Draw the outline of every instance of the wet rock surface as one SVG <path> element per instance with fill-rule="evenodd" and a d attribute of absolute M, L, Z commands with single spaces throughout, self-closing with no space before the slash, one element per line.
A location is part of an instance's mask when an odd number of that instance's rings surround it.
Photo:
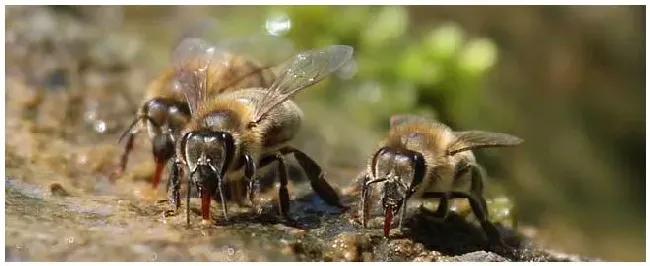
<path fill-rule="evenodd" d="M 134 59 L 99 57 L 109 61 L 96 62 L 91 59 L 94 53 L 101 52 L 102 37 L 88 29 L 54 37 L 53 28 L 34 28 L 42 24 L 39 17 L 55 21 L 46 23 L 74 28 L 82 26 L 68 20 L 58 21 L 46 9 L 13 10 L 8 19 L 8 54 L 12 54 L 6 81 L 6 118 L 5 243 L 6 261 L 567 261 L 584 259 L 538 250 L 511 228 L 499 227 L 512 249 L 488 246 L 480 228 L 458 215 L 452 215 L 444 222 L 433 222 L 415 211 L 407 218 L 404 232 L 392 229 L 390 238 L 383 238 L 380 218 L 371 220 L 369 228 L 363 229 L 356 221 L 356 201 L 358 190 L 353 182 L 356 169 L 330 169 L 327 177 L 343 194 L 345 203 L 352 207 L 347 213 L 326 205 L 297 174 L 292 174 L 291 193 L 291 213 L 300 226 L 283 222 L 277 215 L 277 191 L 268 177 L 263 180 L 262 214 L 254 214 L 250 209 L 231 203 L 230 222 L 224 223 L 218 203 L 212 205 L 212 222 L 200 222 L 198 198 L 190 203 L 191 226 L 186 227 L 184 205 L 176 216 L 162 217 L 167 207 L 164 189 L 152 192 L 149 183 L 153 167 L 149 146 L 144 136 L 139 137 L 125 176 L 113 182 L 108 181 L 123 147 L 116 142 L 120 131 L 130 123 L 134 113 L 133 103 L 137 98 L 130 95 L 144 86 L 146 79 Z M 40 52 L 20 53 L 19 44 L 27 42 L 34 47 L 47 47 L 53 39 L 67 47 L 76 44 L 96 50 L 70 49 L 68 64 L 62 64 L 58 53 L 44 49 Z M 130 88 L 125 94 L 118 88 Z M 39 66 L 44 68 L 29 72 Z"/>
<path fill-rule="evenodd" d="M 22 182 L 13 177 L 8 177 L 5 183 L 6 201 L 6 261 L 567 261 L 577 259 L 520 246 L 512 251 L 481 245 L 480 231 L 463 226 L 460 218 L 443 223 L 422 225 L 415 217 L 409 221 L 411 227 L 403 234 L 395 232 L 389 240 L 383 237 L 377 228 L 361 229 L 348 213 L 340 214 L 329 213 L 326 206 L 318 206 L 316 196 L 308 196 L 292 202 L 299 221 L 312 229 L 306 230 L 287 225 L 279 221 L 271 207 L 258 216 L 247 210 L 234 208 L 233 213 L 237 212 L 228 225 L 220 220 L 219 210 L 212 209 L 214 220 L 208 224 L 199 222 L 198 202 L 192 202 L 192 224 L 186 229 L 184 215 L 164 218 L 162 214 L 166 207 L 164 203 L 148 200 L 110 196 L 80 196 L 61 197 L 39 186 Z"/>

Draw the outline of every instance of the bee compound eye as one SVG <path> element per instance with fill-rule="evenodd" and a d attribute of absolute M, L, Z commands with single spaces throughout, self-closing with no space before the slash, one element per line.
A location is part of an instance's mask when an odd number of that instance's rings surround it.
<path fill-rule="evenodd" d="M 424 158 L 421 153 L 415 152 L 412 155 L 411 159 L 413 164 L 413 180 L 411 186 L 414 186 L 419 184 L 423 181 L 426 169 L 426 163 Z"/>
<path fill-rule="evenodd" d="M 145 106 L 144 110 L 149 120 L 159 127 L 164 123 L 167 117 L 168 111 L 168 107 L 169 107 L 167 103 L 161 99 L 153 99 L 148 102 Z"/>
<path fill-rule="evenodd" d="M 168 124 L 169 128 L 175 131 L 182 129 L 184 126 L 189 120 L 189 116 L 180 111 L 177 106 L 171 106 L 169 110 Z"/>

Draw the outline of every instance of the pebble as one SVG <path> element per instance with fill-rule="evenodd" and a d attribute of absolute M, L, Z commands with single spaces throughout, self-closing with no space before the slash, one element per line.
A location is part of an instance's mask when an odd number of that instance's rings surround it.
<path fill-rule="evenodd" d="M 50 189 L 52 196 L 61 197 L 67 197 L 71 195 L 68 191 L 64 189 L 62 185 L 58 183 L 53 183 L 50 185 Z"/>

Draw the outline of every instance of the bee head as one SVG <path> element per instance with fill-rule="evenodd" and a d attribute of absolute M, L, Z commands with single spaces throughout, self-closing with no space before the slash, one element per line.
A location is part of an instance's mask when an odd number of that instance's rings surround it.
<path fill-rule="evenodd" d="M 180 148 L 183 158 L 191 172 L 190 177 L 195 181 L 197 186 L 201 189 L 207 189 L 211 192 L 216 188 L 218 180 L 223 177 L 235 154 L 234 144 L 234 140 L 231 134 L 226 132 L 216 132 L 215 131 L 195 131 L 185 134 L 181 140 L 180 144 Z"/>
<path fill-rule="evenodd" d="M 176 134 L 188 122 L 191 114 L 188 106 L 185 102 L 162 98 L 154 98 L 145 103 L 142 109 L 142 113 L 146 120 L 146 125 L 148 134 L 151 140 L 155 139 L 157 135 L 171 133 Z"/>
<path fill-rule="evenodd" d="M 152 142 L 152 150 L 156 163 L 161 165 L 172 157 L 174 153 L 174 138 L 173 134 L 179 130 L 188 120 L 190 116 L 188 107 L 185 103 L 162 98 L 156 98 L 149 101 L 144 105 L 142 110 L 143 116 L 146 120 L 146 125 L 148 134 Z"/>
<path fill-rule="evenodd" d="M 382 194 L 382 206 L 388 223 L 392 216 L 399 212 L 414 192 L 416 187 L 421 183 L 424 177 L 425 163 L 423 156 L 418 152 L 405 149 L 389 147 L 384 147 L 377 152 L 373 158 L 372 167 L 372 173 L 374 177 L 371 183 L 380 183 Z"/>

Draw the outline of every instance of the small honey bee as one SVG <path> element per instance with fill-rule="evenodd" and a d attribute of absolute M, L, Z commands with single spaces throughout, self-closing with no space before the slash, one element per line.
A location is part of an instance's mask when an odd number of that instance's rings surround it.
<path fill-rule="evenodd" d="M 183 62 L 185 70 L 194 70 L 206 73 L 206 78 L 203 85 L 205 94 L 211 96 L 238 89 L 253 87 L 269 87 L 275 78 L 275 74 L 271 68 L 278 62 L 289 57 L 288 51 L 292 50 L 292 44 L 288 41 L 280 38 L 256 36 L 245 38 L 223 40 L 212 46 L 201 38 L 189 36 L 182 39 L 186 42 L 191 41 L 198 47 L 208 48 L 212 49 L 222 57 L 219 61 L 207 62 L 199 60 Z M 126 137 L 125 147 L 117 170 L 113 177 L 117 177 L 125 170 L 129 154 L 133 148 L 135 135 L 145 127 L 151 142 L 155 166 L 152 183 L 153 189 L 157 188 L 165 165 L 174 154 L 175 139 L 190 119 L 191 113 L 183 92 L 173 85 L 177 70 L 169 66 L 155 79 L 148 85 L 144 100 L 133 122 L 120 138 L 120 142 Z M 263 65 L 255 60 L 259 59 L 252 55 L 258 46 L 281 51 L 267 59 L 268 65 Z M 177 46 L 186 47 L 184 43 L 180 42 Z"/>
<path fill-rule="evenodd" d="M 406 211 L 407 202 L 410 198 L 419 199 L 439 199 L 439 206 L 436 212 L 427 212 L 440 219 L 446 218 L 449 210 L 448 201 L 455 198 L 468 198 L 472 210 L 490 240 L 503 244 L 497 228 L 488 221 L 486 202 L 483 196 L 483 179 L 485 175 L 483 168 L 478 165 L 472 151 L 481 148 L 519 145 L 524 140 L 508 134 L 477 131 L 466 131 L 456 132 L 440 122 L 414 115 L 396 115 L 391 118 L 389 135 L 381 144 L 377 152 L 370 158 L 363 181 L 360 203 L 361 226 L 366 227 L 366 221 L 369 215 L 371 192 L 370 185 L 381 184 L 381 198 L 384 215 L 384 235 L 388 237 L 393 217 L 399 212 L 399 227 L 401 231 L 403 218 Z"/>
<path fill-rule="evenodd" d="M 292 154 L 307 175 L 314 190 L 327 204 L 346 209 L 334 189 L 324 179 L 324 172 L 319 165 L 304 153 L 288 144 L 299 131 L 304 114 L 292 99 L 295 94 L 319 82 L 341 67 L 352 58 L 353 48 L 345 45 L 334 45 L 321 49 L 305 51 L 297 54 L 279 73 L 274 82 L 269 87 L 256 87 L 231 91 L 210 96 L 206 85 L 208 79 L 207 62 L 222 62 L 226 59 L 220 53 L 189 39 L 176 49 L 175 55 L 179 59 L 176 64 L 177 74 L 175 83 L 184 94 L 189 104 L 191 119 L 183 130 L 177 143 L 175 156 L 170 177 L 172 183 L 168 201 L 172 209 L 165 212 L 166 216 L 175 215 L 180 205 L 180 176 L 188 172 L 186 205 L 187 225 L 190 224 L 189 204 L 191 188 L 195 186 L 200 194 L 202 219 L 210 220 L 210 204 L 213 195 L 217 193 L 223 199 L 223 187 L 226 181 L 245 180 L 247 184 L 246 194 L 254 208 L 260 210 L 256 198 L 259 192 L 258 169 L 278 161 L 279 195 L 280 216 L 289 222 L 294 222 L 289 215 L 288 173 L 284 156 Z M 188 62 L 198 61 L 204 62 L 203 67 L 186 67 Z M 226 202 L 221 200 L 225 220 L 228 221 L 228 211 Z"/>

